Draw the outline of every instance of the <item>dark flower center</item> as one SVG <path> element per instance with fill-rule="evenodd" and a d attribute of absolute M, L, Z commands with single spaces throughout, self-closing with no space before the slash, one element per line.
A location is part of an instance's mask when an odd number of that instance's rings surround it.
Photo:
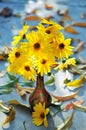
<path fill-rule="evenodd" d="M 19 58 L 20 56 L 20 52 L 16 52 L 15 55 L 16 58 Z"/>
<path fill-rule="evenodd" d="M 43 113 L 42 112 L 40 116 L 43 120 L 45 118 L 45 114 Z"/>
<path fill-rule="evenodd" d="M 25 33 L 22 38 L 25 39 L 26 38 Z"/>
<path fill-rule="evenodd" d="M 30 71 L 30 67 L 29 66 L 25 66 L 25 70 L 28 71 Z"/>
<path fill-rule="evenodd" d="M 64 49 L 65 46 L 62 42 L 59 46 L 60 49 Z"/>
<path fill-rule="evenodd" d="M 46 63 L 46 60 L 44 58 L 41 63 L 44 64 Z"/>
<path fill-rule="evenodd" d="M 40 47 L 40 44 L 39 43 L 35 43 L 34 46 L 34 47 L 37 51 Z"/>
<path fill-rule="evenodd" d="M 52 32 L 50 30 L 46 30 L 46 33 L 49 34 Z"/>

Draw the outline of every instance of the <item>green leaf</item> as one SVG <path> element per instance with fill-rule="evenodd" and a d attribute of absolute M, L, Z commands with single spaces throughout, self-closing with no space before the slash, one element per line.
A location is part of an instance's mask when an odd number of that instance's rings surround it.
<path fill-rule="evenodd" d="M 54 83 L 55 80 L 54 77 L 50 77 L 52 78 L 45 82 L 45 85 L 48 85 Z"/>
<path fill-rule="evenodd" d="M 12 90 L 11 88 L 6 88 L 4 89 L 0 89 L 0 94 L 7 94 L 13 91 Z"/>
<path fill-rule="evenodd" d="M 12 80 L 10 81 L 1 85 L 0 84 L 0 89 L 7 88 L 14 87 L 14 84 L 18 82 L 19 79 L 18 78 L 14 80 Z"/>
<path fill-rule="evenodd" d="M 26 122 L 25 121 L 23 122 L 24 130 L 26 130 L 26 124 L 25 126 Z"/>
<path fill-rule="evenodd" d="M 71 126 L 74 115 L 74 112 L 72 112 L 72 113 L 68 118 L 63 121 L 65 122 L 60 125 L 58 126 L 57 127 L 55 130 L 69 130 L 69 129 Z"/>
<path fill-rule="evenodd" d="M 7 73 L 8 77 L 10 80 L 14 80 L 17 79 L 16 76 L 13 75 L 9 73 Z"/>
<path fill-rule="evenodd" d="M 28 86 L 33 87 L 34 86 L 34 82 L 32 81 L 28 81 L 30 82 L 18 82 L 23 86 Z"/>

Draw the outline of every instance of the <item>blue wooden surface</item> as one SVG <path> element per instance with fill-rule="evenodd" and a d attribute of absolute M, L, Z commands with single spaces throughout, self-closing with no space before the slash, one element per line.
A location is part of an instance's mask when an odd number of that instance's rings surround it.
<path fill-rule="evenodd" d="M 23 124 L 24 120 L 26 122 L 26 126 L 27 130 L 54 130 L 54 122 L 52 118 L 52 117 L 49 116 L 48 119 L 49 123 L 49 127 L 47 128 L 43 127 L 45 126 L 37 127 L 32 124 L 32 120 L 30 111 L 28 109 L 24 108 L 16 107 L 16 116 L 15 120 L 11 122 L 10 128 L 6 130 L 24 130 Z M 0 42 L 0 47 L 2 47 L 5 45 L 11 45 L 12 38 L 16 29 L 21 29 L 23 22 L 22 18 L 20 17 L 11 17 L 5 18 L 0 16 L 0 35 L 1 33 Z M 84 0 L 65 0 L 61 1 L 59 0 L 59 3 L 62 4 L 67 5 L 69 8 L 69 15 L 76 21 L 86 22 L 86 17 L 85 19 L 81 19 L 81 15 L 84 11 L 86 14 L 86 1 Z M 8 7 L 12 9 L 14 13 L 19 13 L 24 14 L 25 4 L 27 4 L 28 0 L 9 0 L 6 2 L 0 2 L 0 10 L 5 7 Z M 86 113 L 78 111 L 76 111 L 74 116 L 73 123 L 70 129 L 71 130 L 86 130 Z M 14 90 L 11 94 L 0 95 L 0 100 L 2 100 L 6 102 L 11 99 L 16 99 L 23 103 L 28 103 L 28 96 L 26 100 L 22 99 L 21 98 Z M 76 39 L 81 39 L 81 41 L 85 41 L 86 43 L 86 28 L 74 27 L 81 33 L 77 35 L 65 33 L 66 36 L 75 38 Z M 86 85 L 84 85 L 79 94 L 79 98 L 85 101 L 83 105 L 85 105 L 86 107 Z M 86 44 L 85 47 L 79 54 L 80 55 L 86 60 Z M 0 61 L 0 71 L 5 69 L 5 62 L 1 61 L 3 62 Z M 4 78 L 0 78 L 0 83 L 2 83 L 8 81 L 8 78 L 6 77 Z M 58 16 L 55 16 L 55 21 L 57 17 Z M 15 27 L 14 29 L 12 28 Z M 78 56 L 77 54 L 76 57 Z M 61 116 L 60 114 L 59 116 Z"/>

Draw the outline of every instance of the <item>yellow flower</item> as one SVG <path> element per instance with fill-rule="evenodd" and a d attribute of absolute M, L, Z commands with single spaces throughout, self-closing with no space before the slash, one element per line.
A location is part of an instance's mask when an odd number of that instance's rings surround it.
<path fill-rule="evenodd" d="M 17 36 L 14 36 L 13 40 L 14 39 L 12 43 L 12 45 L 17 45 L 25 36 L 25 35 L 27 32 L 29 28 L 29 26 L 28 25 L 24 25 L 22 30 L 19 31 Z"/>
<path fill-rule="evenodd" d="M 32 60 L 29 59 L 20 66 L 18 74 L 24 77 L 24 80 L 33 80 L 34 82 L 36 73 L 33 67 L 33 65 Z"/>
<path fill-rule="evenodd" d="M 48 42 L 50 42 L 51 43 L 53 39 L 58 32 L 59 30 L 63 29 L 63 27 L 52 21 L 48 21 L 44 19 L 43 19 L 41 23 L 37 26 L 38 32 L 42 35 L 47 38 Z"/>
<path fill-rule="evenodd" d="M 70 46 L 71 41 L 70 37 L 69 39 L 64 39 L 64 35 L 62 33 L 58 33 L 58 34 L 54 40 L 53 47 L 53 52 L 54 52 L 56 57 L 59 59 L 63 58 L 67 58 L 74 53 L 73 52 L 72 50 L 73 48 L 74 47 Z"/>
<path fill-rule="evenodd" d="M 45 102 L 43 105 L 40 103 L 38 104 L 37 104 L 33 107 L 34 111 L 32 114 L 33 122 L 35 125 L 39 126 L 43 124 L 44 124 L 45 127 L 48 127 L 48 122 L 46 116 L 49 112 L 49 108 L 45 108 Z"/>
<path fill-rule="evenodd" d="M 35 65 L 38 73 L 40 73 L 41 77 L 42 76 L 45 74 L 46 74 L 51 71 L 51 67 L 55 64 L 56 64 L 54 57 L 49 55 L 45 55 L 41 57 L 36 61 Z"/>
<path fill-rule="evenodd" d="M 8 59 L 10 63 L 18 62 L 19 60 L 19 63 L 22 59 L 22 61 L 26 59 L 27 55 L 26 56 L 27 52 L 26 54 L 24 50 L 26 49 L 24 47 L 23 49 L 20 47 L 16 47 L 18 48 L 12 48 L 11 53 L 10 51 Z"/>
<path fill-rule="evenodd" d="M 39 56 L 44 55 L 42 54 L 48 53 L 48 55 L 51 50 L 51 45 L 46 41 L 45 37 L 40 34 L 36 32 L 32 31 L 32 32 L 26 35 L 27 38 L 29 42 L 29 48 L 28 49 L 30 50 L 28 50 L 31 56 L 33 56 L 37 58 L 38 57 L 39 59 Z"/>
<path fill-rule="evenodd" d="M 63 27 L 55 22 L 51 20 L 49 21 L 48 21 L 45 19 L 44 18 L 41 22 L 41 23 L 46 25 L 53 26 L 55 28 L 56 28 L 57 31 L 61 31 L 59 30 L 63 29 Z"/>
<path fill-rule="evenodd" d="M 63 62 L 59 64 L 57 68 L 60 69 L 68 69 L 68 68 L 70 65 L 75 66 L 76 66 L 76 62 L 75 58 L 70 58 L 68 59 L 67 59 Z"/>

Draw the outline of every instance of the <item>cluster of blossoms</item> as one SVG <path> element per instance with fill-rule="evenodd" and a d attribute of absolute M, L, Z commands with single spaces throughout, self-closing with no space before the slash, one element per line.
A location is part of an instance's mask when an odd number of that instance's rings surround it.
<path fill-rule="evenodd" d="M 73 58 L 69 58 L 73 53 L 72 49 L 74 48 L 69 44 L 71 43 L 71 39 L 70 38 L 66 39 L 65 38 L 63 33 L 59 31 L 63 29 L 63 27 L 51 20 L 49 21 L 48 21 L 44 19 L 37 25 L 35 30 L 31 30 L 30 26 L 29 26 L 25 24 L 23 27 L 23 29 L 19 31 L 17 36 L 14 36 L 14 39 L 12 43 L 12 49 L 9 55 L 8 61 L 9 59 L 10 64 L 8 68 L 8 71 L 13 73 L 14 74 L 19 74 L 19 75 L 24 77 L 24 80 L 35 80 L 36 75 L 39 74 L 42 76 L 45 74 L 46 74 L 51 71 L 51 67 L 57 64 L 60 69 L 62 69 L 70 64 L 75 65 L 75 59 Z M 65 64 L 60 62 L 58 62 L 65 58 Z"/>

